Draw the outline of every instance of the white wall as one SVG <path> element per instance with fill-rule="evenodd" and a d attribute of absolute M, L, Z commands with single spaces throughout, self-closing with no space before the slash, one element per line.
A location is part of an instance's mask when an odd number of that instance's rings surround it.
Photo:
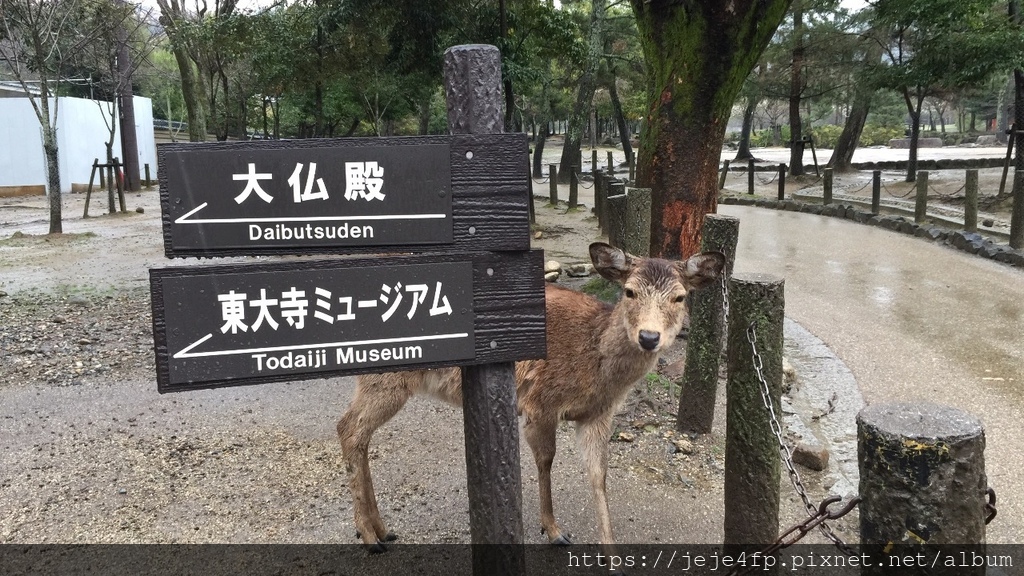
<path fill-rule="evenodd" d="M 62 192 L 69 192 L 74 184 L 87 185 L 94 159 L 105 162 L 108 133 L 103 117 L 109 117 L 108 104 L 85 99 L 62 97 L 59 103 L 57 132 Z M 46 185 L 45 163 L 41 141 L 41 129 L 29 102 L 24 98 L 0 99 L 0 186 Z M 156 180 L 156 153 L 152 119 L 151 99 L 135 96 L 134 100 L 139 151 L 140 173 L 144 164 L 150 164 L 152 178 Z M 114 157 L 122 158 L 119 130 L 114 137 Z"/>

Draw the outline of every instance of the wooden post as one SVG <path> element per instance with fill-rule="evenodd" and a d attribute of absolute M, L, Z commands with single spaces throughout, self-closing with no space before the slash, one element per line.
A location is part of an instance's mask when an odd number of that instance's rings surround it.
<path fill-rule="evenodd" d="M 728 321 L 728 363 L 726 445 L 724 480 L 724 541 L 726 545 L 766 545 L 774 542 L 778 536 L 781 462 L 779 444 L 771 428 L 769 413 L 762 398 L 761 387 L 755 368 L 754 350 L 748 340 L 748 326 L 754 324 L 756 348 L 763 366 L 762 373 L 768 385 L 776 416 L 781 418 L 782 360 L 784 306 L 784 280 L 771 275 L 743 273 L 729 279 L 730 315 Z"/>
<path fill-rule="evenodd" d="M 591 158 L 592 162 L 592 169 L 591 173 L 595 175 L 598 171 L 598 153 L 596 149 L 593 149 Z"/>
<path fill-rule="evenodd" d="M 94 178 L 98 169 L 98 158 L 95 158 L 90 174 L 89 183 L 87 187 L 86 196 L 84 206 L 83 218 L 88 218 L 88 213 L 94 179 Z"/>
<path fill-rule="evenodd" d="M 608 243 L 614 246 L 622 248 L 624 240 L 624 232 L 626 225 L 627 197 L 625 191 L 625 186 L 622 181 L 616 180 L 610 183 L 608 189 L 608 196 L 606 200 L 606 212 L 608 216 Z"/>
<path fill-rule="evenodd" d="M 871 213 L 876 215 L 880 213 L 881 178 L 881 170 L 876 170 L 872 172 L 872 190 Z"/>
<path fill-rule="evenodd" d="M 720 173 L 718 185 L 718 189 L 720 190 L 724 189 L 729 169 L 730 164 L 730 160 L 724 160 L 722 168 Z"/>
<path fill-rule="evenodd" d="M 513 362 L 462 367 L 462 383 L 471 540 L 472 544 L 487 544 L 504 546 L 473 546 L 473 572 L 475 576 L 494 575 L 525 575 L 525 558 L 523 550 L 522 489 L 519 455 L 519 432 Z M 444 70 L 449 130 L 454 134 L 500 133 L 503 127 L 501 57 L 497 47 L 486 45 L 466 45 L 449 48 L 444 54 Z"/>
<path fill-rule="evenodd" d="M 711 432 L 716 401 L 720 359 L 725 331 L 723 285 L 731 274 L 735 257 L 740 222 L 738 218 L 717 214 L 709 214 L 705 216 L 701 236 L 701 251 L 721 251 L 726 257 L 726 269 L 720 280 L 709 286 L 693 293 L 690 312 L 690 328 L 687 342 L 686 361 L 682 378 L 677 420 L 677 430 L 704 434 Z"/>
<path fill-rule="evenodd" d="M 1019 250 L 1024 249 L 1024 172 L 1020 171 L 1016 171 L 1014 177 L 1013 200 L 1010 225 L 1010 234 L 1009 243 L 1010 247 Z"/>
<path fill-rule="evenodd" d="M 635 160 L 629 162 L 628 167 L 628 174 L 629 180 L 635 182 L 636 180 L 635 175 L 635 171 L 636 167 L 635 164 Z"/>
<path fill-rule="evenodd" d="M 833 168 L 827 167 L 824 172 L 823 185 L 823 204 L 826 205 L 831 204 L 833 200 Z"/>
<path fill-rule="evenodd" d="M 605 232 L 607 228 L 606 215 L 604 211 L 605 207 L 605 199 L 607 196 L 607 183 L 612 179 L 603 172 L 599 171 L 594 174 L 594 213 L 598 221 L 598 226 L 600 231 Z"/>
<path fill-rule="evenodd" d="M 809 134 L 806 138 L 807 141 L 810 145 L 812 153 L 812 158 L 815 168 L 816 176 L 820 176 L 819 166 L 816 155 L 816 151 L 812 135 L 811 137 Z"/>
<path fill-rule="evenodd" d="M 755 192 L 755 162 L 753 158 L 748 161 L 748 193 L 752 196 Z"/>
<path fill-rule="evenodd" d="M 786 170 L 787 168 L 785 163 L 781 163 L 779 166 L 778 179 L 778 200 L 783 201 L 785 197 Z"/>
<path fill-rule="evenodd" d="M 929 171 L 919 171 L 917 175 L 916 190 L 915 213 L 915 223 L 921 223 L 926 220 L 927 200 Z"/>
<path fill-rule="evenodd" d="M 872 404 L 861 411 L 857 418 L 859 485 L 860 540 L 862 545 L 882 549 L 886 554 L 900 558 L 915 556 L 928 543 L 931 559 L 939 546 L 967 546 L 984 544 L 987 494 L 988 485 L 984 465 L 984 428 L 978 419 L 958 409 L 923 402 L 915 403 Z M 952 568 L 940 563 L 925 571 L 930 575 L 985 575 L 986 568 L 962 564 Z M 869 567 L 865 564 L 861 574 L 892 574 L 892 567 Z"/>
<path fill-rule="evenodd" d="M 1015 137 L 1016 133 L 1015 126 L 1011 125 L 1009 129 L 1005 132 L 1008 134 L 1007 150 L 1004 162 L 998 195 L 999 197 L 1003 196 L 1009 168 L 1012 158 L 1013 152 L 1015 145 Z"/>
<path fill-rule="evenodd" d="M 106 164 L 105 169 L 107 172 L 107 180 L 106 184 L 108 200 L 108 213 L 113 215 L 116 211 L 115 204 L 115 193 L 114 189 L 116 176 L 113 169 L 113 164 Z"/>
<path fill-rule="evenodd" d="M 609 175 L 614 175 L 614 169 L 613 152 L 608 150 L 607 155 L 607 159 L 606 170 Z"/>
<path fill-rule="evenodd" d="M 531 161 L 529 150 L 526 155 L 526 178 L 527 188 L 529 191 L 529 201 L 528 205 L 529 211 L 529 221 L 532 226 L 536 221 L 535 196 L 533 190 L 533 185 Z"/>
<path fill-rule="evenodd" d="M 978 169 L 967 169 L 965 177 L 965 193 L 964 216 L 964 229 L 968 232 L 977 232 L 977 225 L 979 182 L 979 173 Z"/>
<path fill-rule="evenodd" d="M 558 164 L 549 164 L 549 200 L 552 207 L 557 207 L 558 203 L 558 176 L 557 172 L 558 168 Z"/>
<path fill-rule="evenodd" d="M 151 187 L 152 183 L 151 178 L 150 167 L 149 163 L 144 163 L 145 185 L 146 189 L 147 188 Z"/>
<path fill-rule="evenodd" d="M 628 253 L 639 256 L 650 256 L 652 201 L 652 192 L 650 188 L 629 188 L 626 194 L 626 222 L 623 247 Z"/>
<path fill-rule="evenodd" d="M 578 177 L 577 166 L 570 166 L 570 178 L 569 185 L 570 185 L 568 201 L 568 210 L 575 210 L 578 205 L 578 193 L 579 181 Z"/>

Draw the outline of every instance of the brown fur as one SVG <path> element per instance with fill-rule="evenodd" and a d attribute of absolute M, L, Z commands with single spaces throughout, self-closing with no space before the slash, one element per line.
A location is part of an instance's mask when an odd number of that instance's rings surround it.
<path fill-rule="evenodd" d="M 720 253 L 699 254 L 682 263 L 634 257 L 606 244 L 596 243 L 589 248 L 594 265 L 604 277 L 623 284 L 623 296 L 614 308 L 582 293 L 550 285 L 546 289 L 548 359 L 518 362 L 515 371 L 519 412 L 524 418 L 524 435 L 534 455 L 538 471 L 541 524 L 551 543 L 565 544 L 569 541 L 555 521 L 551 497 L 551 467 L 555 453 L 556 430 L 560 420 L 576 421 L 577 438 L 594 497 L 601 544 L 611 545 L 613 541 L 605 484 L 612 417 L 634 383 L 654 367 L 660 352 L 672 343 L 684 323 L 686 290 L 706 285 L 718 277 L 725 261 Z M 381 542 L 395 538 L 385 527 L 378 511 L 368 461 L 369 442 L 373 432 L 397 413 L 414 393 L 428 393 L 460 407 L 462 403 L 460 369 L 451 368 L 360 376 L 352 403 L 337 425 L 350 481 L 356 528 L 365 543 L 382 552 Z"/>

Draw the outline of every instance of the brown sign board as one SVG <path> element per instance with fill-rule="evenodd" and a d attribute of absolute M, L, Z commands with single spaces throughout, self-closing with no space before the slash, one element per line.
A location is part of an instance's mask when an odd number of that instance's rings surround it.
<path fill-rule="evenodd" d="M 337 258 L 252 264 L 151 268 L 150 275 L 158 390 L 165 392 L 407 369 L 502 362 L 544 357 L 546 353 L 542 251 L 476 252 L 403 256 Z"/>
<path fill-rule="evenodd" d="M 528 148 L 525 134 L 487 134 L 483 135 L 324 139 L 164 144 L 158 147 L 165 254 L 169 257 L 366 253 L 418 251 L 528 250 L 530 182 L 525 165 Z"/>

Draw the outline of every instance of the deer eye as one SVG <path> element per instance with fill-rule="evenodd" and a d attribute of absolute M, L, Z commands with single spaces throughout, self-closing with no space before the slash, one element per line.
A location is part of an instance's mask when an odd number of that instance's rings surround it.
<path fill-rule="evenodd" d="M 686 295 L 679 295 L 674 298 L 674 302 L 676 303 L 680 303 L 684 301 L 686 297 L 684 296 Z"/>
<path fill-rule="evenodd" d="M 635 293 L 632 289 L 626 288 L 624 291 L 626 297 L 631 299 L 636 297 Z"/>

